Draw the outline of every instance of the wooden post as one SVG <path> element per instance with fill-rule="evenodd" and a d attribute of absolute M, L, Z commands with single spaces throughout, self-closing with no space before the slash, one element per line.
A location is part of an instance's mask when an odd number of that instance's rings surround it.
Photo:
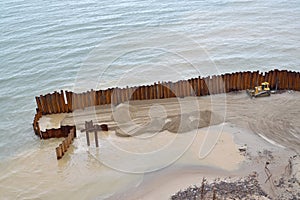
<path fill-rule="evenodd" d="M 138 89 L 138 96 L 139 94 L 138 100 L 142 100 L 142 86 L 139 86 Z"/>
<path fill-rule="evenodd" d="M 287 88 L 288 90 L 292 90 L 293 86 L 293 83 L 292 74 L 289 70 L 287 73 Z"/>
<path fill-rule="evenodd" d="M 170 96 L 169 91 L 169 82 L 164 82 L 163 86 L 163 90 L 164 98 L 170 98 L 170 97 L 169 94 Z"/>
<path fill-rule="evenodd" d="M 66 95 L 67 105 L 67 112 L 72 112 L 73 110 L 73 106 L 72 102 L 73 102 L 72 96 L 72 92 L 66 91 Z"/>
<path fill-rule="evenodd" d="M 217 75 L 216 78 L 216 86 L 217 84 L 216 89 L 216 94 L 220 94 L 221 92 L 221 83 L 222 79 L 221 75 Z"/>
<path fill-rule="evenodd" d="M 54 112 L 53 111 L 51 103 L 51 97 L 49 93 L 47 94 L 46 95 L 46 102 L 48 113 L 46 114 L 50 114 Z"/>
<path fill-rule="evenodd" d="M 216 75 L 213 75 L 210 80 L 209 88 L 210 94 L 216 94 Z"/>
<path fill-rule="evenodd" d="M 95 136 L 95 141 L 96 147 L 99 147 L 98 138 L 98 136 L 97 131 L 94 132 Z"/>
<path fill-rule="evenodd" d="M 258 77 L 258 85 L 262 85 L 260 84 L 264 82 L 264 77 L 265 79 L 263 72 L 261 72 Z"/>
<path fill-rule="evenodd" d="M 196 77 L 197 85 L 197 96 L 201 96 L 201 78 L 200 75 L 197 79 Z"/>
<path fill-rule="evenodd" d="M 213 75 L 210 80 L 210 87 L 211 95 L 216 93 L 216 75 Z"/>
<path fill-rule="evenodd" d="M 167 86 L 167 82 L 163 82 L 162 84 L 162 88 L 163 98 L 168 98 L 168 93 L 167 88 L 168 90 Z"/>
<path fill-rule="evenodd" d="M 221 75 L 219 79 L 219 83 L 220 93 L 225 93 L 226 92 L 225 89 L 225 75 Z"/>
<path fill-rule="evenodd" d="M 175 92 L 176 94 L 175 89 L 175 84 L 172 82 L 170 82 L 170 87 L 169 85 L 170 92 L 170 96 L 171 98 L 176 97 L 176 96 Z"/>
<path fill-rule="evenodd" d="M 56 106 L 55 108 L 56 104 L 55 106 L 56 102 L 54 92 L 53 94 L 49 94 L 48 99 L 49 97 L 49 102 L 51 109 L 51 114 L 55 114 L 56 112 Z"/>
<path fill-rule="evenodd" d="M 139 88 L 138 87 L 134 87 L 133 97 L 135 97 L 133 99 L 135 100 L 139 100 L 139 89 L 138 91 Z"/>
<path fill-rule="evenodd" d="M 101 105 L 102 95 L 102 90 L 97 90 L 95 95 L 96 95 L 95 99 L 96 103 L 96 105 Z"/>
<path fill-rule="evenodd" d="M 272 72 L 271 83 L 270 82 L 271 89 L 276 89 L 276 85 L 278 84 L 277 81 L 277 70 L 276 69 Z"/>
<path fill-rule="evenodd" d="M 70 131 L 71 139 L 74 140 L 74 136 L 75 136 L 74 132 L 74 128 L 73 127 Z"/>
<path fill-rule="evenodd" d="M 101 101 L 103 101 L 102 98 L 102 90 L 97 90 L 96 93 L 96 103 L 97 101 L 96 105 L 98 106 L 101 105 Z"/>
<path fill-rule="evenodd" d="M 58 160 L 62 158 L 63 155 L 62 152 L 61 146 L 57 146 L 59 147 L 56 147 L 56 155 Z"/>
<path fill-rule="evenodd" d="M 157 88 L 157 99 L 160 99 L 161 97 L 161 93 L 162 93 L 161 89 L 161 85 L 160 81 L 158 81 Z"/>
<path fill-rule="evenodd" d="M 184 94 L 183 92 L 184 97 L 190 96 L 189 95 L 189 86 L 188 81 L 184 80 L 183 81 L 183 90 Z"/>
<path fill-rule="evenodd" d="M 63 90 L 61 90 L 59 96 L 59 102 L 61 109 L 60 108 L 61 113 L 63 113 L 68 112 L 68 108 L 66 103 L 65 100 L 65 94 Z"/>
<path fill-rule="evenodd" d="M 85 92 L 81 93 L 79 93 L 80 101 L 79 99 L 80 105 L 80 109 L 84 109 L 85 105 Z"/>
<path fill-rule="evenodd" d="M 153 87 L 155 86 L 151 85 L 149 86 L 148 87 L 149 95 L 149 99 L 153 99 Z"/>
<path fill-rule="evenodd" d="M 55 94 L 53 93 L 54 94 L 49 94 L 49 100 L 52 113 L 56 113 L 56 103 Z"/>
<path fill-rule="evenodd" d="M 178 82 L 174 82 L 176 83 L 173 83 L 173 89 L 174 97 L 176 97 L 177 99 L 178 95 Z"/>
<path fill-rule="evenodd" d="M 157 83 L 155 82 L 153 86 L 153 99 L 157 99 L 158 98 L 157 87 Z"/>
<path fill-rule="evenodd" d="M 295 92 L 296 90 L 296 80 L 297 82 L 296 76 L 296 72 L 294 71 L 292 72 L 291 73 L 291 78 L 293 81 L 293 88 L 292 88 Z"/>
<path fill-rule="evenodd" d="M 140 88 L 140 100 L 144 100 L 145 98 L 145 86 L 141 85 L 143 86 L 138 87 Z"/>
<path fill-rule="evenodd" d="M 182 95 L 182 82 L 181 81 L 177 81 L 177 93 L 178 91 L 177 97 L 180 97 L 181 99 Z"/>
<path fill-rule="evenodd" d="M 57 107 L 57 113 L 63 113 L 63 107 L 60 96 L 60 93 L 56 92 L 55 91 L 55 96 Z"/>
<path fill-rule="evenodd" d="M 97 101 L 97 105 L 102 105 L 102 104 L 104 101 L 104 97 L 103 90 L 98 90 L 97 93 L 98 91 Z"/>
<path fill-rule="evenodd" d="M 84 109 L 86 106 L 87 108 L 87 92 L 82 92 L 81 94 L 80 92 L 81 100 L 81 107 L 79 108 Z"/>
<path fill-rule="evenodd" d="M 209 92 L 210 86 L 210 76 L 206 77 L 204 79 L 205 84 L 204 87 L 205 95 L 210 95 L 210 90 Z"/>
<path fill-rule="evenodd" d="M 122 96 L 121 92 L 122 92 L 121 88 L 118 88 L 117 86 L 117 94 L 116 92 L 117 96 L 116 95 L 117 99 L 117 105 L 121 103 L 122 102 L 121 97 Z"/>
<path fill-rule="evenodd" d="M 140 87 L 140 100 L 145 100 L 145 86 L 143 85 L 141 86 Z"/>
<path fill-rule="evenodd" d="M 67 139 L 68 147 L 69 147 L 72 141 L 71 134 L 69 133 L 67 137 Z"/>
<path fill-rule="evenodd" d="M 185 91 L 185 96 L 191 96 L 191 86 L 188 80 L 185 80 L 185 89 L 186 93 Z"/>
<path fill-rule="evenodd" d="M 241 80 L 241 73 L 243 72 L 237 72 L 236 75 L 236 90 L 241 90 L 242 81 Z"/>
<path fill-rule="evenodd" d="M 149 93 L 149 89 L 150 89 L 149 85 L 146 85 L 145 88 L 145 99 L 147 100 L 151 99 L 148 97 L 150 96 Z"/>
<path fill-rule="evenodd" d="M 93 105 L 93 94 L 92 96 L 93 90 L 89 91 L 87 91 L 86 96 L 87 102 L 87 106 L 86 107 L 94 106 Z"/>
<path fill-rule="evenodd" d="M 80 107 L 80 100 L 81 102 L 80 95 L 78 93 L 74 93 L 75 95 L 74 94 L 75 105 L 75 109 L 80 109 L 81 105 Z"/>
<path fill-rule="evenodd" d="M 228 74 L 228 92 L 231 92 L 233 89 L 233 74 L 231 73 L 232 74 Z"/>
<path fill-rule="evenodd" d="M 273 88 L 272 82 L 271 84 L 273 74 L 273 70 L 272 70 L 268 72 L 268 76 L 267 76 L 266 80 L 269 84 L 269 87 L 272 88 Z"/>
<path fill-rule="evenodd" d="M 66 140 L 62 140 L 64 141 L 62 142 L 64 147 L 64 152 L 66 152 L 68 147 L 67 142 Z"/>
<path fill-rule="evenodd" d="M 269 76 L 268 81 L 271 88 L 274 88 L 275 84 L 275 81 L 273 80 L 274 74 L 274 70 L 270 70 L 272 71 L 269 71 Z"/>
<path fill-rule="evenodd" d="M 52 104 L 54 108 L 54 113 L 60 113 L 59 103 L 58 100 L 59 100 L 58 96 L 58 92 L 55 91 L 52 95 L 51 93 L 52 99 Z"/>
<path fill-rule="evenodd" d="M 62 156 L 63 156 L 65 151 L 64 146 L 62 143 L 60 144 L 59 145 L 59 146 L 62 152 Z"/>
<path fill-rule="evenodd" d="M 74 107 L 73 108 L 74 110 L 80 108 L 79 101 L 79 95 L 77 93 L 73 93 Z"/>
<path fill-rule="evenodd" d="M 127 97 L 128 101 L 132 100 L 132 94 L 133 96 L 132 91 L 132 87 L 128 88 L 130 87 L 127 87 Z"/>
<path fill-rule="evenodd" d="M 118 91 L 118 88 L 114 88 L 113 90 L 112 88 L 112 95 L 111 104 L 113 105 L 117 105 L 118 103 L 117 94 L 118 96 L 117 92 L 118 93 L 117 89 Z"/>
<path fill-rule="evenodd" d="M 179 82 L 179 97 L 182 98 L 184 97 L 184 91 L 183 82 L 181 79 Z"/>
<path fill-rule="evenodd" d="M 200 78 L 199 82 L 200 82 L 199 86 L 200 85 L 199 89 L 200 91 L 200 95 L 198 96 L 203 96 L 204 94 L 204 82 L 203 78 L 198 77 Z"/>
<path fill-rule="evenodd" d="M 48 112 L 47 108 L 46 101 L 45 97 L 42 95 L 40 95 L 40 101 L 42 106 L 42 110 L 41 111 L 43 114 L 47 114 Z"/>
<path fill-rule="evenodd" d="M 79 101 L 79 95 L 77 93 L 73 93 L 74 107 L 73 109 L 76 110 L 74 109 L 79 109 L 80 108 Z"/>
<path fill-rule="evenodd" d="M 136 87 L 131 87 L 131 100 L 136 100 Z"/>
<path fill-rule="evenodd" d="M 220 92 L 220 75 L 217 75 L 215 78 L 215 94 L 219 94 Z"/>
<path fill-rule="evenodd" d="M 195 82 L 195 78 L 191 78 L 193 79 L 189 79 L 188 81 L 190 88 L 190 96 L 195 96 L 196 94 L 196 88 L 197 86 Z"/>
<path fill-rule="evenodd" d="M 129 99 L 129 87 L 127 86 L 124 90 L 124 102 L 127 102 Z"/>
<path fill-rule="evenodd" d="M 244 84 L 243 90 L 250 89 L 250 88 L 249 84 L 250 86 L 249 81 L 249 72 L 245 72 L 243 76 L 243 86 Z"/>
<path fill-rule="evenodd" d="M 37 106 L 39 111 L 42 111 L 42 106 L 41 105 L 40 98 L 39 97 L 35 97 Z"/>
<path fill-rule="evenodd" d="M 66 105 L 64 99 L 64 93 L 62 89 L 59 94 L 58 92 L 58 101 L 59 109 L 60 113 L 65 113 L 65 107 Z"/>
<path fill-rule="evenodd" d="M 124 103 L 125 101 L 125 96 L 126 92 L 124 91 L 127 89 L 123 88 L 121 89 L 120 90 L 120 103 Z"/>
<path fill-rule="evenodd" d="M 107 88 L 107 99 L 105 100 L 107 100 L 106 104 L 111 104 L 112 100 L 112 93 L 113 89 L 109 88 L 108 90 Z"/>
<path fill-rule="evenodd" d="M 224 88 L 225 86 L 224 90 L 225 88 L 225 93 L 228 93 L 229 91 L 229 85 L 230 83 L 229 79 L 230 77 L 228 73 L 227 72 L 224 76 Z"/>
<path fill-rule="evenodd" d="M 283 72 L 278 70 L 276 74 L 277 76 L 277 89 L 282 90 L 280 89 L 284 89 L 283 88 L 282 73 Z"/>
<path fill-rule="evenodd" d="M 186 89 L 186 84 L 185 80 L 181 80 L 181 97 L 186 97 L 186 92 L 187 94 Z"/>
<path fill-rule="evenodd" d="M 172 98 L 173 97 L 172 92 L 172 82 L 169 81 L 167 84 L 167 94 L 168 98 Z"/>
<path fill-rule="evenodd" d="M 296 85 L 296 91 L 300 91 L 300 72 L 297 72 L 295 77 L 296 81 L 295 79 Z"/>
<path fill-rule="evenodd" d="M 235 91 L 237 90 L 237 72 L 236 72 L 232 74 L 232 80 L 233 78 L 232 86 L 232 90 Z"/>
<path fill-rule="evenodd" d="M 284 90 L 289 89 L 288 86 L 288 71 L 286 70 L 284 70 L 283 73 L 284 85 L 284 89 L 286 89 Z"/>
<path fill-rule="evenodd" d="M 89 132 L 87 130 L 86 133 L 87 145 L 90 146 Z"/>
<path fill-rule="evenodd" d="M 85 93 L 84 91 L 84 104 L 83 108 L 89 107 L 90 105 L 90 91 L 86 91 Z"/>
<path fill-rule="evenodd" d="M 67 112 L 72 112 L 73 110 L 73 92 L 70 92 L 66 91 L 67 106 Z"/>
<path fill-rule="evenodd" d="M 95 106 L 95 92 L 92 88 L 90 92 L 88 92 L 89 106 Z"/>
<path fill-rule="evenodd" d="M 252 88 L 253 88 L 259 85 L 260 84 L 258 79 L 259 75 L 259 71 L 255 71 L 257 72 L 253 72 L 252 84 Z"/>
<path fill-rule="evenodd" d="M 176 82 L 177 88 L 176 86 L 177 95 L 176 93 L 177 98 L 180 97 L 181 97 L 181 92 L 182 94 L 181 90 L 182 91 L 181 87 L 182 89 L 181 85 L 182 83 L 180 80 Z"/>

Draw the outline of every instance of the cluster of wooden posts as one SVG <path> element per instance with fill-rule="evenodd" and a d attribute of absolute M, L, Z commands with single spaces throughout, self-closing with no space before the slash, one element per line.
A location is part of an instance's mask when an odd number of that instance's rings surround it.
<path fill-rule="evenodd" d="M 248 71 L 244 72 L 228 73 L 221 75 L 217 75 L 205 77 L 199 77 L 186 80 L 182 80 L 175 82 L 160 82 L 150 85 L 146 85 L 134 87 L 117 88 L 109 88 L 105 90 L 92 90 L 81 93 L 76 93 L 68 91 L 55 92 L 51 94 L 42 95 L 36 97 L 37 111 L 33 124 L 35 133 L 42 138 L 44 137 L 39 129 L 38 120 L 43 115 L 59 113 L 72 112 L 77 109 L 83 109 L 86 107 L 109 104 L 117 105 L 117 104 L 131 100 L 143 100 L 169 98 L 176 97 L 199 96 L 203 96 L 224 93 L 252 88 L 260 84 L 265 81 L 269 82 L 271 89 L 300 91 L 300 72 L 289 71 L 285 70 L 273 70 L 264 73 L 257 71 L 252 72 Z"/>
<path fill-rule="evenodd" d="M 56 146 L 56 153 L 57 159 L 61 159 L 64 155 L 73 141 L 76 136 L 76 129 L 74 128 L 72 128 L 65 139 L 62 142 L 57 148 Z"/>
<path fill-rule="evenodd" d="M 100 125 L 96 124 L 94 125 L 92 120 L 90 121 L 86 121 L 85 124 L 85 129 L 81 130 L 86 132 L 87 145 L 90 146 L 90 139 L 89 134 L 90 132 L 94 132 L 95 143 L 96 147 L 99 147 L 98 136 L 98 131 L 108 131 L 108 126 L 106 124 L 102 124 Z"/>

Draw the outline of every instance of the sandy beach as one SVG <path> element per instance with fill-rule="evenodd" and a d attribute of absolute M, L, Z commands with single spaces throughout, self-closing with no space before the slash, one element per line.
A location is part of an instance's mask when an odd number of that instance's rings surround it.
<path fill-rule="evenodd" d="M 9 199 L 17 196 L 23 199 L 28 198 L 32 199 L 36 198 L 49 199 L 57 198 L 88 199 L 169 199 L 179 191 L 194 185 L 200 187 L 203 178 L 207 179 L 208 183 L 212 183 L 217 180 L 231 182 L 246 177 L 254 173 L 259 185 L 268 196 L 256 199 L 288 199 L 294 196 L 299 198 L 300 163 L 299 159 L 300 147 L 299 133 L 300 93 L 287 91 L 281 94 L 277 94 L 264 98 L 251 99 L 243 92 L 192 98 L 166 99 L 151 101 L 135 101 L 115 107 L 108 106 L 92 107 L 66 114 L 47 115 L 41 118 L 40 123 L 42 129 L 64 125 L 77 125 L 77 137 L 67 153 L 61 160 L 57 161 L 55 154 L 55 146 L 63 139 L 42 140 L 39 151 L 27 152 L 19 159 L 14 159 L 8 164 L 2 163 L 1 170 L 8 174 L 7 178 L 2 178 L 0 193 L 5 195 Z M 109 128 L 109 132 L 98 132 L 100 147 L 95 147 L 93 134 L 91 134 L 91 147 L 87 146 L 85 133 L 79 131 L 84 128 L 84 122 L 89 120 L 101 124 L 106 123 Z M 19 186 L 28 188 L 26 193 L 18 191 Z M 32 172 L 30 176 L 22 174 L 30 170 Z M 28 163 L 23 166 L 16 163 Z M 42 189 L 48 187 L 47 192 Z"/>

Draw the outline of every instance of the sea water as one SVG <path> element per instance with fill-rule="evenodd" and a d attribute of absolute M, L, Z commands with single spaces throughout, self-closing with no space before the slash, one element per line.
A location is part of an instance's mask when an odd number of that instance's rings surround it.
<path fill-rule="evenodd" d="M 179 79 L 243 70 L 259 70 L 264 71 L 276 68 L 300 71 L 300 2 L 296 0 L 276 0 L 272 1 L 240 0 L 184 1 L 86 1 L 60 1 L 18 0 L 14 1 L 2 0 L 0 4 L 0 114 L 0 165 L 6 169 L 13 163 L 22 166 L 27 164 L 24 156 L 31 157 L 51 144 L 36 137 L 32 129 L 32 122 L 36 106 L 34 97 L 58 90 L 85 90 L 91 88 L 102 88 L 151 83 L 155 81 Z M 29 178 L 31 171 L 22 171 L 23 167 L 17 167 L 14 171 L 6 174 L 0 173 L 1 182 L 19 180 L 13 176 L 20 170 L 23 176 Z M 22 191 L 22 187 L 17 190 L 16 194 Z M 82 82 L 90 84 L 82 86 Z"/>

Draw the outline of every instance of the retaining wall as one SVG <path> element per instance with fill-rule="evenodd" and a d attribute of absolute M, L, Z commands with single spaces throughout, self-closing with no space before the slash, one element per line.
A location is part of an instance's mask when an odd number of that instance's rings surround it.
<path fill-rule="evenodd" d="M 92 90 L 81 93 L 76 93 L 69 91 L 65 91 L 55 92 L 51 94 L 41 95 L 39 97 L 35 97 L 37 106 L 36 112 L 33 123 L 35 134 L 43 138 L 57 137 L 55 136 L 61 135 L 47 132 L 40 131 L 38 122 L 42 115 L 72 112 L 77 109 L 83 109 L 86 107 L 109 104 L 117 105 L 117 104 L 131 100 L 143 100 L 169 98 L 176 97 L 199 96 L 203 96 L 224 93 L 252 88 L 260 84 L 265 81 L 269 82 L 271 89 L 300 91 L 300 72 L 275 69 L 265 73 L 257 71 L 252 72 L 250 71 L 231 73 L 227 73 L 222 75 L 216 75 L 205 77 L 199 77 L 186 80 L 182 80 L 175 82 L 160 82 L 149 85 L 145 85 L 133 87 L 119 88 L 109 88 L 105 90 Z"/>

